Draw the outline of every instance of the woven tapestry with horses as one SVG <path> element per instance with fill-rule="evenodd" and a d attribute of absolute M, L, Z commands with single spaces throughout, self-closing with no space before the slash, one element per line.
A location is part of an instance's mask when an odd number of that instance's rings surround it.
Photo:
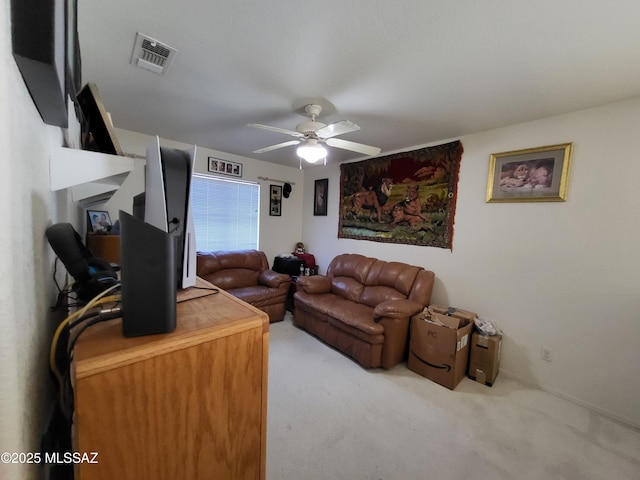
<path fill-rule="evenodd" d="M 452 241 L 458 177 L 463 148 L 460 140 L 450 143 L 341 165 L 339 230 L 338 237 L 373 241 L 445 248 L 452 249 Z"/>

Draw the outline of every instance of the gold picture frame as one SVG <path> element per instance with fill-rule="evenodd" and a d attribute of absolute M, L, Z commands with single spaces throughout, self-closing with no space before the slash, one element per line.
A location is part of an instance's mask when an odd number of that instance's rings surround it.
<path fill-rule="evenodd" d="M 502 202 L 546 202 L 565 201 L 567 196 L 568 178 L 571 159 L 572 143 L 564 143 L 555 145 L 491 154 L 490 160 L 486 199 L 487 203 Z"/>

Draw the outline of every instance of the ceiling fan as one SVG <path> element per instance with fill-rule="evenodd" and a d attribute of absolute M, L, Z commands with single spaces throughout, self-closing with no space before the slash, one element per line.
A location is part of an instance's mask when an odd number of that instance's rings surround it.
<path fill-rule="evenodd" d="M 256 150 L 252 153 L 263 153 L 282 148 L 295 145 L 300 145 L 297 150 L 298 156 L 310 163 L 315 163 L 322 159 L 326 160 L 327 150 L 322 144 L 371 156 L 375 156 L 381 152 L 380 148 L 336 138 L 336 136 L 360 130 L 359 126 L 347 120 L 336 122 L 328 125 L 316 120 L 322 110 L 321 105 L 307 104 L 304 111 L 310 116 L 311 120 L 298 124 L 295 131 L 261 124 L 248 124 L 249 127 L 264 129 L 296 137 L 297 139 L 273 145 Z"/>

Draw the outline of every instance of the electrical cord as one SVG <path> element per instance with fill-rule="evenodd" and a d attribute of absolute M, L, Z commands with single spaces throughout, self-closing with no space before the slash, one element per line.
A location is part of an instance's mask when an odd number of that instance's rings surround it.
<path fill-rule="evenodd" d="M 62 290 L 59 285 L 57 279 L 57 269 L 58 265 L 59 257 L 56 257 L 54 264 L 53 279 L 57 289 L 59 293 L 62 293 Z"/>
<path fill-rule="evenodd" d="M 77 326 L 79 330 L 70 339 L 67 349 L 67 356 L 68 360 L 63 373 L 63 382 L 60 391 L 59 399 L 61 410 L 71 420 L 74 407 L 73 388 L 71 378 L 71 364 L 73 360 L 73 351 L 77 341 L 83 332 L 95 324 L 115 319 L 121 317 L 123 310 L 119 307 L 103 309 L 98 313 L 75 322 L 73 326 L 70 326 L 70 331 L 73 327 Z"/>
<path fill-rule="evenodd" d="M 210 291 L 213 293 L 211 294 L 219 293 L 219 289 L 214 287 L 213 288 L 205 287 L 194 286 L 189 288 L 204 290 Z"/>
<path fill-rule="evenodd" d="M 197 286 L 188 287 L 191 288 L 195 289 L 208 290 L 213 291 L 217 293 L 219 292 L 219 289 L 215 287 L 203 287 L 199 286 L 195 285 Z"/>
<path fill-rule="evenodd" d="M 58 347 L 58 343 L 60 336 L 66 327 L 68 327 L 72 320 L 79 318 L 76 323 L 87 319 L 96 314 L 85 315 L 87 309 L 102 304 L 115 302 L 119 301 L 121 297 L 118 294 L 100 299 L 94 299 L 82 309 L 70 315 L 61 322 L 57 328 L 52 339 L 49 358 L 50 368 L 58 380 L 61 384 L 62 378 L 55 363 L 55 358 Z"/>
<path fill-rule="evenodd" d="M 197 296 L 191 298 L 179 299 L 178 302 L 181 303 L 190 302 L 190 301 L 205 297 L 216 294 L 217 294 L 221 291 L 219 289 L 214 287 L 212 288 L 206 287 L 192 286 L 187 288 L 191 289 L 195 289 L 209 291 L 210 293 Z"/>
<path fill-rule="evenodd" d="M 54 263 L 53 280 L 55 285 L 58 292 L 56 303 L 55 305 L 51 307 L 52 311 L 56 311 L 63 310 L 68 307 L 73 305 L 70 304 L 68 300 L 72 300 L 77 303 L 77 297 L 71 295 L 75 292 L 73 292 L 72 284 L 68 283 L 62 288 L 60 286 L 58 282 L 57 277 L 58 265 L 59 257 L 56 257 Z M 66 280 L 68 282 L 68 276 Z M 65 297 L 67 300 L 65 303 Z"/>
<path fill-rule="evenodd" d="M 65 348 L 64 367 L 62 367 L 62 373 L 59 372 L 56 364 L 56 374 L 59 383 L 58 394 L 58 403 L 60 412 L 71 422 L 74 407 L 73 392 L 71 377 L 71 366 L 74 346 L 80 335 L 90 326 L 100 322 L 117 318 L 121 316 L 122 309 L 119 307 L 102 309 L 97 313 L 93 311 L 89 314 L 83 315 L 74 321 L 66 323 L 69 331 L 69 339 L 67 342 L 68 347 Z M 93 306 L 120 300 L 119 296 L 115 295 L 97 300 Z M 53 350 L 57 352 L 60 346 L 56 344 Z M 80 331 L 72 332 L 73 327 L 78 327 Z"/>
<path fill-rule="evenodd" d="M 58 346 L 57 345 L 61 334 L 71 321 L 77 318 L 82 318 L 90 308 L 101 304 L 120 301 L 121 295 L 105 296 L 120 287 L 119 283 L 102 292 L 87 303 L 84 307 L 65 318 L 58 326 L 52 339 L 49 358 L 50 368 L 57 380 L 60 388 L 63 389 L 63 379 L 56 365 L 56 354 Z"/>
<path fill-rule="evenodd" d="M 68 326 L 70 330 L 87 320 L 93 316 L 98 316 L 105 317 L 113 312 L 118 313 L 114 316 L 109 318 L 116 318 L 122 315 L 122 310 L 119 305 L 120 303 L 120 299 L 118 295 L 114 295 L 106 298 L 104 302 L 100 301 L 97 305 L 101 305 L 104 303 L 110 303 L 110 299 L 117 304 L 112 308 L 101 308 L 99 312 L 91 312 L 91 314 L 87 314 L 82 318 L 78 318 L 74 321 L 70 321 Z"/>
<path fill-rule="evenodd" d="M 76 326 L 82 324 L 79 330 L 71 340 L 70 340 L 67 351 L 70 360 L 72 359 L 74 346 L 80 335 L 89 327 L 98 323 L 118 318 L 122 316 L 122 310 L 119 306 L 114 308 L 106 309 L 102 309 L 98 314 L 86 319 L 82 321 L 78 321 L 69 328 L 72 329 Z"/>

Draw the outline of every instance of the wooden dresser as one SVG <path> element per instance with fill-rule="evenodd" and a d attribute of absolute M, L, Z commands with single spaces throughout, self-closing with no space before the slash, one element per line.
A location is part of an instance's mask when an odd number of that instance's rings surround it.
<path fill-rule="evenodd" d="M 267 314 L 224 292 L 180 302 L 177 308 L 177 329 L 172 333 L 132 338 L 123 338 L 121 320 L 98 324 L 87 329 L 76 343 L 72 368 L 75 401 L 74 426 L 74 452 L 98 452 L 97 464 L 76 464 L 76 480 L 151 480 L 200 479 L 233 480 L 265 478 L 266 446 L 267 382 L 269 324 Z"/>
<path fill-rule="evenodd" d="M 110 263 L 120 264 L 120 235 L 87 234 L 86 245 L 94 256 L 101 258 Z"/>

